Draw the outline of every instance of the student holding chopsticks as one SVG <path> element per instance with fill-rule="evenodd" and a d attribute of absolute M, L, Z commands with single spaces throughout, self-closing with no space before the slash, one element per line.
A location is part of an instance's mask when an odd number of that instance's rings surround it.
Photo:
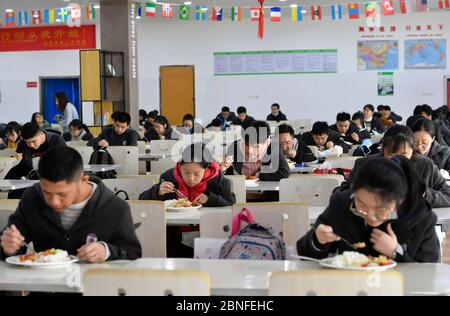
<path fill-rule="evenodd" d="M 196 202 L 205 206 L 210 207 L 229 206 L 235 204 L 236 200 L 235 195 L 231 190 L 231 181 L 225 178 L 221 172 L 218 164 L 214 162 L 211 155 L 202 143 L 197 143 L 191 145 L 184 150 L 181 161 L 177 163 L 176 167 L 165 172 L 160 178 L 160 182 L 141 194 L 139 200 L 168 200 L 182 198 L 186 198 L 192 202 Z"/>

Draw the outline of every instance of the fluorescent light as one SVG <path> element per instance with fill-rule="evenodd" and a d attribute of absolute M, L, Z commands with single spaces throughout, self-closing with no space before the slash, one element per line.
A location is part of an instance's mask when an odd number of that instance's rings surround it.
<path fill-rule="evenodd" d="M 33 16 L 34 18 L 38 18 L 39 16 L 39 14 L 34 14 Z"/>
<path fill-rule="evenodd" d="M 96 4 L 98 5 L 94 5 L 93 8 L 96 9 L 100 9 L 100 5 Z"/>
<path fill-rule="evenodd" d="M 307 13 L 307 11 L 305 10 L 300 11 L 303 13 Z"/>
<path fill-rule="evenodd" d="M 60 20 L 59 18 L 55 20 L 57 23 L 61 23 L 61 18 Z"/>
<path fill-rule="evenodd" d="M 296 4 L 291 4 L 290 7 L 293 8 L 298 7 L 298 5 Z"/>
<path fill-rule="evenodd" d="M 5 9 L 5 12 L 9 13 L 13 12 L 13 9 Z"/>
<path fill-rule="evenodd" d="M 187 1 L 183 3 L 185 4 L 183 5 L 190 5 L 193 3 L 189 1 Z"/>

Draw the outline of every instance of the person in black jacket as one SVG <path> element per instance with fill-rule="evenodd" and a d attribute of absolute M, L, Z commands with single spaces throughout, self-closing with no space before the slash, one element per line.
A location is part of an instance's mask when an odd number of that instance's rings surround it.
<path fill-rule="evenodd" d="M 71 141 L 89 141 L 93 139 L 94 137 L 90 132 L 89 128 L 78 119 L 76 119 L 69 123 L 69 132 L 63 133 L 63 137 L 66 142 Z"/>
<path fill-rule="evenodd" d="M 352 187 L 348 190 L 331 195 L 329 206 L 319 217 L 311 230 L 297 242 L 297 250 L 300 255 L 318 258 L 325 258 L 331 254 L 354 250 L 340 239 L 344 238 L 351 243 L 365 242 L 365 247 L 357 250 L 367 255 L 375 256 L 382 255 L 400 262 L 440 262 L 440 249 L 439 242 L 435 229 L 437 217 L 423 198 L 425 187 L 406 158 L 399 156 L 390 159 L 379 157 L 368 161 L 365 170 L 361 169 L 356 173 Z"/>
<path fill-rule="evenodd" d="M 347 180 L 342 183 L 338 190 L 344 190 L 349 188 L 353 181 L 354 175 L 358 169 L 367 169 L 364 164 L 372 159 L 378 157 L 383 156 L 387 159 L 397 155 L 403 156 L 409 159 L 413 165 L 416 171 L 426 185 L 425 198 L 430 205 L 434 208 L 450 206 L 450 186 L 446 184 L 445 180 L 436 166 L 431 159 L 414 153 L 414 136 L 410 128 L 402 125 L 395 125 L 388 130 L 384 135 L 382 148 L 380 153 L 356 160 L 354 167 Z"/>
<path fill-rule="evenodd" d="M 178 139 L 181 137 L 180 136 L 177 132 L 172 129 L 166 117 L 164 116 L 158 116 L 154 122 L 153 124 L 153 128 L 145 133 L 145 137 L 148 141 L 155 140 L 167 140 Z"/>
<path fill-rule="evenodd" d="M 200 134 L 204 132 L 204 127 L 200 124 L 195 122 L 195 120 L 194 116 L 190 114 L 187 114 L 183 116 L 182 124 L 177 126 L 176 129 L 178 133 L 183 134 L 189 135 L 196 134 Z"/>
<path fill-rule="evenodd" d="M 290 126 L 286 124 L 282 124 L 277 127 L 276 134 L 279 138 L 280 145 L 285 156 L 292 161 L 297 163 L 310 162 L 316 161 L 317 157 L 313 154 L 310 148 L 294 134 L 294 129 Z"/>
<path fill-rule="evenodd" d="M 434 122 L 428 120 L 424 118 L 420 118 L 413 124 L 411 129 L 414 134 L 414 148 L 417 153 L 423 156 L 431 159 L 439 169 L 450 171 L 450 150 L 448 147 L 440 145 L 435 139 L 436 131 Z"/>
<path fill-rule="evenodd" d="M 68 147 L 53 147 L 44 154 L 39 162 L 40 183 L 26 190 L 15 213 L 10 216 L 7 228 L 2 232 L 0 257 L 4 258 L 9 256 L 23 254 L 27 249 L 23 244 L 33 242 L 34 248 L 37 252 L 53 248 L 65 250 L 71 255 L 76 255 L 82 260 L 92 263 L 98 263 L 110 260 L 126 259 L 133 260 L 141 257 L 141 246 L 136 236 L 129 206 L 126 202 L 117 197 L 99 179 L 83 175 L 82 157 L 75 149 Z M 91 243 L 87 242 L 87 236 L 94 234 L 99 241 Z"/>
<path fill-rule="evenodd" d="M 224 130 L 228 127 L 227 122 L 232 122 L 237 118 L 235 113 L 230 111 L 230 109 L 228 106 L 224 106 L 221 110 L 221 114 L 220 112 L 216 117 L 216 119 L 218 119 L 221 121 L 222 125 L 222 130 Z"/>
<path fill-rule="evenodd" d="M 301 136 L 301 140 L 308 146 L 316 146 L 318 149 L 320 151 L 332 149 L 336 146 L 340 146 L 345 154 L 351 149 L 351 145 L 347 144 L 340 138 L 338 133 L 330 129 L 327 122 L 321 122 L 319 121 L 314 123 L 310 132 L 303 133 Z"/>
<path fill-rule="evenodd" d="M 290 170 L 286 159 L 281 151 L 278 138 L 272 139 L 270 135 L 270 129 L 267 123 L 262 121 L 256 121 L 245 131 L 243 131 L 242 139 L 234 142 L 229 147 L 227 151 L 225 162 L 221 163 L 221 171 L 227 174 L 237 174 L 244 175 L 248 177 L 257 177 L 261 181 L 279 181 L 284 178 L 289 178 Z"/>
<path fill-rule="evenodd" d="M 231 181 L 223 176 L 221 172 L 218 163 L 214 162 L 212 157 L 205 145 L 200 143 L 196 143 L 189 146 L 183 151 L 182 158 L 175 168 L 169 170 L 162 174 L 160 178 L 160 182 L 139 196 L 139 200 L 170 200 L 180 198 L 174 191 L 175 188 L 182 193 L 192 201 L 195 201 L 207 207 L 232 206 L 236 201 L 235 195 L 231 189 Z"/>
<path fill-rule="evenodd" d="M 99 148 L 106 148 L 110 146 L 137 146 L 138 135 L 137 132 L 129 127 L 131 122 L 131 117 L 128 113 L 124 112 L 118 112 L 114 114 L 113 119 L 113 123 L 111 127 L 106 127 L 98 137 L 93 139 L 88 142 L 88 146 L 94 147 L 94 149 Z"/>
<path fill-rule="evenodd" d="M 351 146 L 351 145 L 360 144 L 362 143 L 362 139 L 360 138 L 359 131 L 358 127 L 351 121 L 351 117 L 349 113 L 343 112 L 339 112 L 336 117 L 336 123 L 329 128 L 337 132 L 342 140 Z"/>
<path fill-rule="evenodd" d="M 379 117 L 374 116 L 374 109 L 373 105 L 369 104 L 368 104 L 363 107 L 364 120 L 364 128 L 370 132 L 373 133 L 374 131 L 378 133 L 383 133 L 384 131 L 384 127 Z M 378 112 L 380 115 L 381 117 L 381 112 Z"/>
<path fill-rule="evenodd" d="M 364 116 L 362 112 L 361 111 L 355 112 L 352 116 L 352 123 L 356 125 L 356 126 L 359 130 L 358 135 L 359 133 L 359 138 L 363 140 L 372 138 L 371 137 L 370 132 L 365 129 L 364 126 Z"/>
<path fill-rule="evenodd" d="M 287 121 L 287 118 L 285 114 L 280 111 L 280 106 L 278 103 L 274 103 L 271 107 L 271 114 L 268 115 L 266 119 L 268 121 L 274 121 L 278 122 L 283 121 Z"/>
<path fill-rule="evenodd" d="M 247 129 L 254 121 L 255 123 L 255 119 L 247 114 L 247 110 L 245 107 L 241 106 L 242 107 L 238 107 L 237 111 L 238 115 L 232 122 L 233 125 L 241 126 L 243 130 Z"/>

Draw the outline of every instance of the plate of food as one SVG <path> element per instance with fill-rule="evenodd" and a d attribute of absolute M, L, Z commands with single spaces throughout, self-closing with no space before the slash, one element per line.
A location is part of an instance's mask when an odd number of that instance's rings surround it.
<path fill-rule="evenodd" d="M 50 249 L 41 252 L 15 256 L 9 257 L 4 261 L 12 265 L 21 266 L 41 268 L 52 268 L 57 267 L 66 266 L 72 263 L 79 261 L 78 257 L 69 255 L 66 250 L 56 249 Z"/>
<path fill-rule="evenodd" d="M 319 261 L 319 264 L 324 267 L 337 269 L 369 271 L 376 270 L 385 270 L 396 267 L 397 263 L 391 259 L 385 256 L 381 255 L 377 257 L 367 256 L 361 253 L 352 251 L 345 251 L 342 255 L 338 255 L 334 257 L 328 258 L 323 259 Z"/>
<path fill-rule="evenodd" d="M 185 198 L 181 198 L 177 200 L 168 200 L 164 202 L 167 211 L 189 211 L 198 209 L 202 207 L 202 205 L 197 202 L 192 202 Z"/>
<path fill-rule="evenodd" d="M 246 185 L 251 184 L 256 184 L 257 181 L 259 181 L 259 178 L 256 176 L 246 176 L 245 181 Z"/>

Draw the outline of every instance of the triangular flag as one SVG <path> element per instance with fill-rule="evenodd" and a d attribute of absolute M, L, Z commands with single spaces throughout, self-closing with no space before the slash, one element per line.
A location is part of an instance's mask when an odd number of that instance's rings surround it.
<path fill-rule="evenodd" d="M 407 14 L 411 12 L 411 4 L 410 0 L 399 0 L 400 8 L 400 12 L 403 14 Z"/>
<path fill-rule="evenodd" d="M 312 20 L 321 20 L 322 18 L 322 13 L 321 6 L 319 5 L 313 6 L 315 5 L 311 6 L 311 16 Z"/>
<path fill-rule="evenodd" d="M 394 10 L 394 5 L 393 0 L 382 0 L 382 11 L 384 16 L 387 16 L 394 15 L 395 11 Z"/>
<path fill-rule="evenodd" d="M 242 8 L 240 7 L 232 7 L 231 10 L 231 21 L 238 22 L 240 22 L 242 19 Z"/>
<path fill-rule="evenodd" d="M 188 5 L 181 5 L 180 8 L 179 16 L 180 20 L 189 20 L 190 16 L 190 6 Z"/>
<path fill-rule="evenodd" d="M 331 7 L 331 16 L 333 20 L 338 20 L 342 19 L 343 15 L 343 12 L 342 5 L 338 4 L 339 5 L 334 5 L 334 3 Z"/>
<path fill-rule="evenodd" d="M 302 6 L 299 6 L 295 5 L 291 7 L 291 19 L 293 22 L 302 21 L 303 19 L 303 17 Z"/>

